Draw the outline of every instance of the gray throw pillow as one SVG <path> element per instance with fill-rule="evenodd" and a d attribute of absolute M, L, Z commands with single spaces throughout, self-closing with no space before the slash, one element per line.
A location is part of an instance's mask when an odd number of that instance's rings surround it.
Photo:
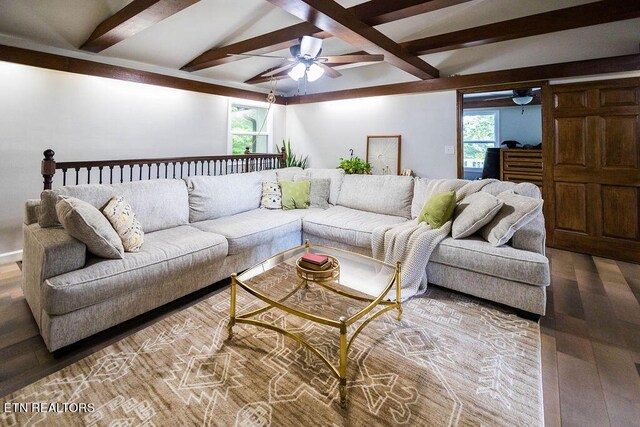
<path fill-rule="evenodd" d="M 296 175 L 294 178 L 294 182 L 306 181 L 310 181 L 310 208 L 320 208 L 325 209 L 329 208 L 329 201 L 331 183 L 330 179 L 310 179 L 304 175 Z"/>
<path fill-rule="evenodd" d="M 59 220 L 69 235 L 84 243 L 89 251 L 98 256 L 103 258 L 120 259 L 124 257 L 124 248 L 120 238 L 105 216 L 96 208 L 90 204 L 79 199 L 62 196 L 56 204 L 56 210 Z"/>
<path fill-rule="evenodd" d="M 460 239 L 470 236 L 475 233 L 492 220 L 500 210 L 504 203 L 496 197 L 487 193 L 477 192 L 466 197 L 456 206 L 451 234 L 454 239 Z"/>
<path fill-rule="evenodd" d="M 498 194 L 497 198 L 503 202 L 503 206 L 493 219 L 485 226 L 480 231 L 481 236 L 494 246 L 500 246 L 506 244 L 517 230 L 529 223 L 542 210 L 543 200 L 515 194 L 513 191 L 509 190 Z"/>

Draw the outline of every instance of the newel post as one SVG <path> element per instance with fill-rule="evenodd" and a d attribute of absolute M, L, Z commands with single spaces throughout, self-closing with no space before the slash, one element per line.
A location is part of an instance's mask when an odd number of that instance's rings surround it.
<path fill-rule="evenodd" d="M 41 173 L 43 177 L 44 190 L 50 190 L 52 187 L 52 183 L 56 168 L 56 163 L 54 159 L 55 152 L 51 149 L 48 149 L 43 152 L 44 158 L 41 164 Z"/>
<path fill-rule="evenodd" d="M 287 154 L 286 149 L 284 146 L 281 148 L 280 157 L 280 168 L 284 168 L 288 165 L 286 165 Z"/>

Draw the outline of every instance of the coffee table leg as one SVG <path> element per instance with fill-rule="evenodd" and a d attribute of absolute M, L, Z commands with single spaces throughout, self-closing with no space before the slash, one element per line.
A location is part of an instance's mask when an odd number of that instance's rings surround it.
<path fill-rule="evenodd" d="M 227 327 L 228 329 L 228 339 L 232 339 L 233 331 L 232 329 L 235 323 L 236 305 L 236 286 L 237 288 L 236 279 L 236 275 L 235 273 L 231 275 L 231 290 L 230 313 L 230 319 Z"/>
<path fill-rule="evenodd" d="M 340 347 L 339 384 L 339 389 L 341 405 L 344 406 L 346 405 L 346 399 L 347 391 L 346 387 L 347 383 L 346 374 L 347 352 L 347 339 L 346 335 L 347 331 L 346 320 L 348 320 L 344 317 L 340 317 L 339 321 L 341 322 L 340 331 Z"/>
<path fill-rule="evenodd" d="M 403 312 L 401 304 L 401 264 L 398 260 L 398 262 L 396 262 L 396 302 L 398 310 L 398 314 L 397 318 L 399 321 L 402 320 L 402 312 Z"/>

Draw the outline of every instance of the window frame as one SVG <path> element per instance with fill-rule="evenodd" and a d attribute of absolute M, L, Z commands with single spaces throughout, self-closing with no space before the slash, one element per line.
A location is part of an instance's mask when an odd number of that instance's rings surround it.
<path fill-rule="evenodd" d="M 227 154 L 233 154 L 233 135 L 248 136 L 267 136 L 267 154 L 273 153 L 273 111 L 270 107 L 271 103 L 240 99 L 231 98 L 228 102 L 227 111 Z M 267 110 L 266 124 L 260 133 L 258 129 L 254 132 L 241 131 L 241 132 L 236 131 L 234 132 L 231 127 L 232 117 L 231 109 L 235 105 L 247 107 L 262 108 Z M 257 128 L 260 128 L 261 123 L 256 123 Z"/>
<path fill-rule="evenodd" d="M 481 143 L 486 144 L 493 143 L 493 148 L 500 147 L 500 109 L 490 109 L 482 108 L 480 109 L 468 109 L 463 111 L 462 118 L 461 140 L 462 144 L 462 169 L 474 172 L 479 172 L 483 168 L 464 167 L 464 148 L 466 143 Z M 481 116 L 483 115 L 490 115 L 494 116 L 494 131 L 495 139 L 494 141 L 488 140 L 464 140 L 464 117 L 471 116 Z"/>

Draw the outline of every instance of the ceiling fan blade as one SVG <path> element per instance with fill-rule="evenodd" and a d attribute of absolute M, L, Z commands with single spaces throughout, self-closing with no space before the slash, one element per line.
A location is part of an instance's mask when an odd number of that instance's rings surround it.
<path fill-rule="evenodd" d="M 318 56 L 321 50 L 322 46 L 322 39 L 317 38 L 309 36 L 303 36 L 300 41 L 300 46 L 299 51 L 300 55 L 304 56 L 308 56 L 310 58 L 314 58 Z"/>
<path fill-rule="evenodd" d="M 484 101 L 488 101 L 504 99 L 509 99 L 513 98 L 513 95 L 506 95 L 497 97 L 489 98 L 480 98 Z M 471 97 L 470 99 L 472 99 Z"/>
<path fill-rule="evenodd" d="M 355 54 L 351 55 L 347 54 L 348 55 L 340 55 L 328 56 L 317 59 L 321 60 L 326 64 L 345 64 L 359 62 L 377 62 L 384 61 L 384 55 L 378 54 L 373 55 L 367 54 Z"/>
<path fill-rule="evenodd" d="M 264 55 L 243 54 L 227 54 L 227 56 L 234 56 L 253 57 L 273 58 L 283 60 L 294 61 L 294 59 L 292 58 L 280 56 Z"/>
<path fill-rule="evenodd" d="M 261 77 L 269 77 L 294 67 L 296 65 L 298 65 L 294 62 L 288 62 L 290 63 L 283 64 L 266 72 L 262 74 L 261 73 Z"/>
<path fill-rule="evenodd" d="M 339 77 L 343 74 L 340 73 L 336 70 L 332 68 L 321 62 L 316 61 L 315 63 L 324 69 L 325 73 L 328 77 L 335 78 Z"/>

